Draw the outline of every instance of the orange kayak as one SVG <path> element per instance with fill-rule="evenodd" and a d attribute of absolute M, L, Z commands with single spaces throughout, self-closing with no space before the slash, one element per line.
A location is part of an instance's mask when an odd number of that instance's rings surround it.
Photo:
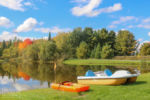
<path fill-rule="evenodd" d="M 89 86 L 85 85 L 75 84 L 77 83 L 66 82 L 68 83 L 60 84 L 52 83 L 51 86 L 52 89 L 55 89 L 63 91 L 74 92 L 83 92 L 89 90 Z"/>

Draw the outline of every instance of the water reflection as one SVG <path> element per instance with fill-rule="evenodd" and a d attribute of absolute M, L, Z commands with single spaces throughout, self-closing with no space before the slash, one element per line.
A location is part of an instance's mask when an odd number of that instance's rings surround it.
<path fill-rule="evenodd" d="M 9 76 L 4 76 L 2 77 L 1 75 L 0 80 L 0 94 L 1 94 L 9 92 L 13 92 L 26 90 L 40 88 L 47 88 L 47 83 L 46 82 L 41 85 L 40 83 L 39 85 L 39 81 L 32 80 L 28 81 L 24 81 L 23 79 L 15 80 L 11 78 L 7 77 Z"/>
<path fill-rule="evenodd" d="M 46 63 L 39 63 L 41 64 L 35 63 L 30 63 L 32 62 L 24 63 L 18 63 L 8 62 L 0 65 L 0 93 L 10 92 L 15 91 L 19 91 L 32 89 L 41 88 L 46 88 L 50 86 L 50 83 L 54 82 L 59 83 L 66 81 L 77 82 L 77 76 L 79 76 L 84 75 L 87 70 L 100 71 L 102 71 L 106 69 L 110 69 L 113 72 L 119 69 L 126 69 L 131 71 L 132 73 L 132 69 L 130 68 L 115 67 L 109 66 L 72 66 L 60 64 L 57 64 L 57 67 L 54 67 L 54 64 Z"/>

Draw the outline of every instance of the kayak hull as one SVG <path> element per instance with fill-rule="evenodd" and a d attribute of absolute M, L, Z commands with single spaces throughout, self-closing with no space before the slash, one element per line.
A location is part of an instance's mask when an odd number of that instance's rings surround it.
<path fill-rule="evenodd" d="M 114 79 L 116 78 L 112 79 L 111 78 L 109 79 L 78 79 L 78 83 L 81 84 L 88 84 L 101 85 L 121 85 L 126 83 L 127 79 L 128 78 L 118 78 Z"/>
<path fill-rule="evenodd" d="M 89 90 L 89 86 L 85 85 L 82 85 L 73 83 L 71 86 L 58 84 L 52 83 L 51 86 L 52 89 L 61 90 L 62 91 L 75 92 L 81 92 L 88 91 Z"/>

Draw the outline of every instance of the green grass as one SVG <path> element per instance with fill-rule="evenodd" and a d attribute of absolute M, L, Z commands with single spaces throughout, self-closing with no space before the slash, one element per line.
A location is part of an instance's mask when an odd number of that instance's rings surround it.
<path fill-rule="evenodd" d="M 90 91 L 80 94 L 80 95 L 76 93 L 65 92 L 61 91 L 54 90 L 47 88 L 49 89 L 39 89 L 26 91 L 15 93 L 11 93 L 3 95 L 0 95 L 0 100 L 150 100 L 150 73 L 146 73 L 148 74 L 142 74 L 138 79 L 136 83 L 132 84 L 117 86 L 105 86 L 95 85 L 91 85 L 91 87 Z"/>
<path fill-rule="evenodd" d="M 112 65 L 117 65 L 122 66 L 120 65 L 127 66 L 127 65 L 134 66 L 141 65 L 142 63 L 142 61 L 140 60 L 116 60 L 102 59 L 103 60 L 99 59 L 74 59 L 70 60 L 66 60 L 63 62 L 64 64 L 75 65 L 109 65 L 114 66 Z M 150 65 L 150 61 L 146 61 L 145 60 L 146 64 Z"/>

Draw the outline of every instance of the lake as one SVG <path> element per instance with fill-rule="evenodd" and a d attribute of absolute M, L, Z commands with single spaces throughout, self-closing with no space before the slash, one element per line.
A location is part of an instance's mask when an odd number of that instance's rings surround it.
<path fill-rule="evenodd" d="M 51 83 L 55 82 L 56 83 L 60 83 L 66 81 L 77 82 L 77 76 L 80 76 L 85 75 L 86 71 L 89 70 L 98 71 L 102 71 L 106 69 L 110 69 L 113 73 L 114 72 L 117 70 L 121 69 L 130 70 L 128 71 L 132 72 L 132 70 L 136 68 L 136 67 L 128 67 L 108 66 L 74 66 L 61 64 L 57 64 L 57 66 L 55 69 L 54 64 L 46 63 L 29 63 L 31 62 L 25 63 L 18 63 L 10 62 L 6 62 L 1 64 L 0 65 L 0 94 L 11 92 L 15 92 L 33 89 L 45 88 L 49 88 Z M 142 69 L 143 72 L 147 71 L 146 66 L 145 70 Z M 137 67 L 138 68 L 138 65 Z"/>

